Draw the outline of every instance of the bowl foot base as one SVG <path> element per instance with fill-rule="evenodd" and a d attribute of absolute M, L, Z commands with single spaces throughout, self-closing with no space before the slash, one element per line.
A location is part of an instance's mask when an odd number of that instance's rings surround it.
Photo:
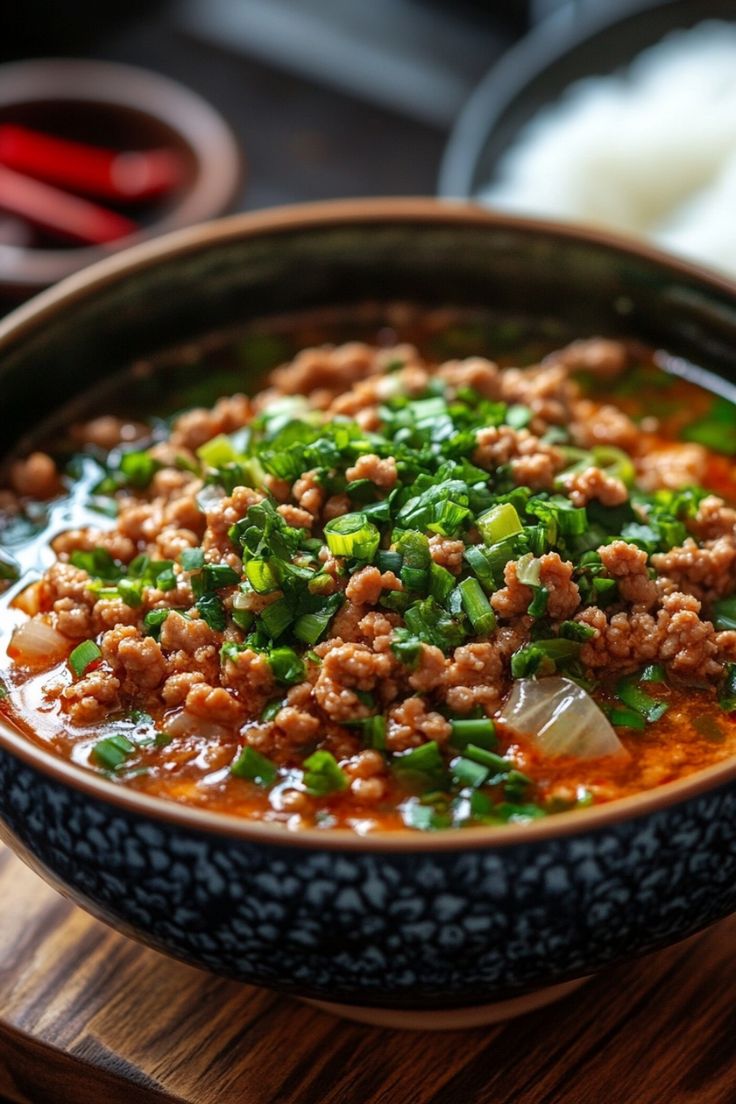
<path fill-rule="evenodd" d="M 386 1028 L 412 1030 L 460 1030 L 489 1025 L 507 1020 L 543 1007 L 563 998 L 584 984 L 589 978 L 584 977 L 516 997 L 488 1004 L 434 1011 L 408 1010 L 374 1007 L 366 1007 L 301 998 L 305 1003 L 339 1017 L 362 1023 Z"/>

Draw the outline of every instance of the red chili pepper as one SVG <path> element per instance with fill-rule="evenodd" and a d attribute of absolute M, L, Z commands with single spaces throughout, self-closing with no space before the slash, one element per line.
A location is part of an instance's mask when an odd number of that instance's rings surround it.
<path fill-rule="evenodd" d="M 54 236 L 87 244 L 104 244 L 136 232 L 138 228 L 135 222 L 115 212 L 14 171 L 0 165 L 0 209 L 23 218 L 34 225 L 41 227 Z"/>
<path fill-rule="evenodd" d="M 181 184 L 185 174 L 183 157 L 176 150 L 164 149 L 120 152 L 64 139 L 12 124 L 2 124 L 0 128 L 0 163 L 19 172 L 81 192 L 120 202 L 131 203 L 142 202 L 169 193 Z"/>

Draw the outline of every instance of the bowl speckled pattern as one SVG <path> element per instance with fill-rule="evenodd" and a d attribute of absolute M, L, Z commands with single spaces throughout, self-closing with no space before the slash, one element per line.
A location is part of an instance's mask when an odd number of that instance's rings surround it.
<path fill-rule="evenodd" d="M 633 799 L 524 826 L 433 834 L 401 832 L 362 838 L 347 833 L 312 830 L 296 834 L 147 798 L 72 767 L 0 724 L 0 833 L 34 868 L 84 907 L 122 931 L 188 962 L 237 979 L 337 1006 L 373 1022 L 418 1024 L 423 1014 L 445 1013 L 455 1026 L 486 1020 L 523 1010 L 569 990 L 570 984 L 611 964 L 681 939 L 736 909 L 736 766 L 731 762 Z M 53 407 L 55 390 L 82 386 L 131 357 L 226 323 L 275 311 L 375 298 L 513 308 L 537 317 L 560 317 L 580 333 L 623 332 L 659 344 L 717 374 L 719 390 L 733 394 L 727 377 L 736 365 L 736 292 L 726 282 L 660 256 L 601 237 L 425 201 L 354 202 L 232 218 L 131 251 L 75 277 L 22 308 L 0 325 L 0 379 L 19 412 L 17 433 Z M 31 403 L 30 378 L 45 381 Z"/>

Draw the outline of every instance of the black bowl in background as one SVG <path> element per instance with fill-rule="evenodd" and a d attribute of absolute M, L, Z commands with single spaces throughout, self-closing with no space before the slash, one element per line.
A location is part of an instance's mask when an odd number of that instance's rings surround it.
<path fill-rule="evenodd" d="M 653 45 L 672 30 L 689 28 L 707 19 L 736 20 L 735 0 L 636 0 L 618 0 L 602 11 L 582 17 L 568 7 L 538 25 L 495 64 L 470 97 L 453 126 L 443 157 L 438 182 L 438 194 L 445 197 L 472 199 L 492 180 L 497 164 L 521 130 L 541 108 L 558 100 L 572 83 L 585 78 L 610 74 L 631 62 L 641 51 Z"/>
<path fill-rule="evenodd" d="M 160 800 L 113 783 L 47 752 L 0 718 L 0 836 L 55 886 L 119 930 L 202 968 L 328 1004 L 349 1016 L 390 1026 L 462 1026 L 506 1017 L 553 1000 L 593 972 L 685 937 L 736 909 L 736 759 L 658 789 L 582 812 L 565 813 L 526 825 L 427 833 L 404 830 L 361 837 L 346 830 L 290 830 Z M 0 378 L 5 412 L 3 449 L 45 414 L 133 359 L 234 324 L 278 313 L 402 300 L 424 305 L 485 307 L 563 325 L 578 335 L 623 333 L 656 344 L 715 372 L 714 387 L 736 396 L 736 285 L 665 256 L 600 234 L 489 214 L 464 204 L 392 200 L 324 204 L 245 215 L 180 232 L 109 259 L 47 291 L 0 323 Z"/>

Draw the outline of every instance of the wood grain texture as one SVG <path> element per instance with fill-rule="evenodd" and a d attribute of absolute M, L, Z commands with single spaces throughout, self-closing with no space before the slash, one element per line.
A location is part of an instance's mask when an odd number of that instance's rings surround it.
<path fill-rule="evenodd" d="M 18 1104 L 373 1104 L 599 1104 L 604 1099 L 637 1104 L 734 1104 L 736 1094 L 736 917 L 663 953 L 598 977 L 560 1004 L 493 1028 L 446 1034 L 395 1033 L 343 1022 L 283 997 L 218 979 L 171 961 L 118 935 L 58 895 L 3 848 L 0 864 L 0 1094 Z"/>

